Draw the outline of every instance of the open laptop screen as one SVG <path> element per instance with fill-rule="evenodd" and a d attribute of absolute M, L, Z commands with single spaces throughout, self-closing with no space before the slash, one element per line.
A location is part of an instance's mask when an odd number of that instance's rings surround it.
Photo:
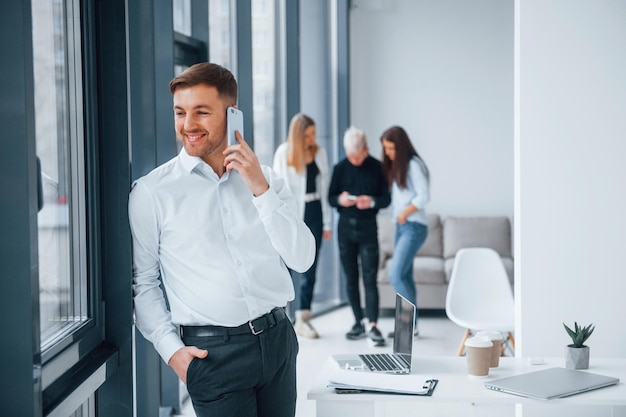
<path fill-rule="evenodd" d="M 393 352 L 400 355 L 410 363 L 411 363 L 411 359 L 413 339 L 414 324 L 416 307 L 410 302 L 400 295 L 396 295 L 396 305 L 394 331 L 394 339 Z"/>

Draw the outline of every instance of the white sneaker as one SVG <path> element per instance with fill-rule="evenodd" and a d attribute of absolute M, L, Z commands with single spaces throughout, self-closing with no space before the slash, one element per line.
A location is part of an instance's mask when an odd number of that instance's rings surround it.
<path fill-rule="evenodd" d="M 306 338 L 315 339 L 320 337 L 309 321 L 311 316 L 310 310 L 300 310 L 295 312 L 296 320 L 294 325 L 294 329 L 297 335 Z"/>

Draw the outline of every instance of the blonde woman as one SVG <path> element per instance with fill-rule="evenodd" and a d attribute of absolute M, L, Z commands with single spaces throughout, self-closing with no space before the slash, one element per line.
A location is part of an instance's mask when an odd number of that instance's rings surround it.
<path fill-rule="evenodd" d="M 274 154 L 273 168 L 286 179 L 287 184 L 297 202 L 299 213 L 315 237 L 316 243 L 316 253 L 314 262 L 310 269 L 301 275 L 291 271 L 296 289 L 296 305 L 294 329 L 299 336 L 310 338 L 318 338 L 318 333 L 310 323 L 313 292 L 316 279 L 316 271 L 320 248 L 322 239 L 327 240 L 331 239 L 331 211 L 327 198 L 329 170 L 327 154 L 325 150 L 316 143 L 316 128 L 314 120 L 305 114 L 299 113 L 291 118 L 287 141 L 279 146 Z M 300 284 L 298 289 L 297 277 L 300 276 Z M 291 305 L 289 310 L 294 310 Z"/>

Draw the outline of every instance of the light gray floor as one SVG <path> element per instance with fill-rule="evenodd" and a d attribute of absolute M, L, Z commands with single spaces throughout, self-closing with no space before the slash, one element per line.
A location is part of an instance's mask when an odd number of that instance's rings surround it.
<path fill-rule="evenodd" d="M 355 322 L 351 310 L 347 306 L 314 318 L 311 322 L 321 335 L 319 339 L 314 340 L 299 338 L 300 349 L 297 363 L 298 386 L 297 417 L 315 417 L 315 403 L 306 399 L 307 393 L 319 370 L 331 354 L 335 353 L 366 352 L 391 352 L 391 341 L 388 340 L 387 346 L 382 348 L 370 346 L 366 339 L 351 341 L 346 339 L 345 334 Z M 414 354 L 422 356 L 439 356 L 456 355 L 464 330 L 442 315 L 437 316 L 422 314 L 418 321 L 420 334 L 414 343 Z M 385 336 L 393 327 L 393 318 L 390 312 L 385 312 L 384 316 L 379 319 L 378 326 Z M 179 416 L 196 417 L 191 404 L 187 401 Z"/>

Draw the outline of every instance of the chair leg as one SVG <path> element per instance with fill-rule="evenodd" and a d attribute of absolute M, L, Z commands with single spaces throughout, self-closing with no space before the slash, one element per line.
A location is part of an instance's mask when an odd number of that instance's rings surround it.
<path fill-rule="evenodd" d="M 507 343 L 510 345 L 513 355 L 514 355 L 515 346 L 515 342 L 513 334 L 509 331 L 506 338 L 501 345 L 501 357 L 505 356 L 505 347 Z"/>
<path fill-rule="evenodd" d="M 471 333 L 470 329 L 466 329 L 466 330 L 463 337 L 461 342 L 459 348 L 457 355 L 459 356 L 463 356 L 464 350 L 464 346 L 465 342 L 469 337 Z"/>
<path fill-rule="evenodd" d="M 513 335 L 510 331 L 507 336 L 507 338 L 514 352 L 515 346 L 515 340 Z"/>

